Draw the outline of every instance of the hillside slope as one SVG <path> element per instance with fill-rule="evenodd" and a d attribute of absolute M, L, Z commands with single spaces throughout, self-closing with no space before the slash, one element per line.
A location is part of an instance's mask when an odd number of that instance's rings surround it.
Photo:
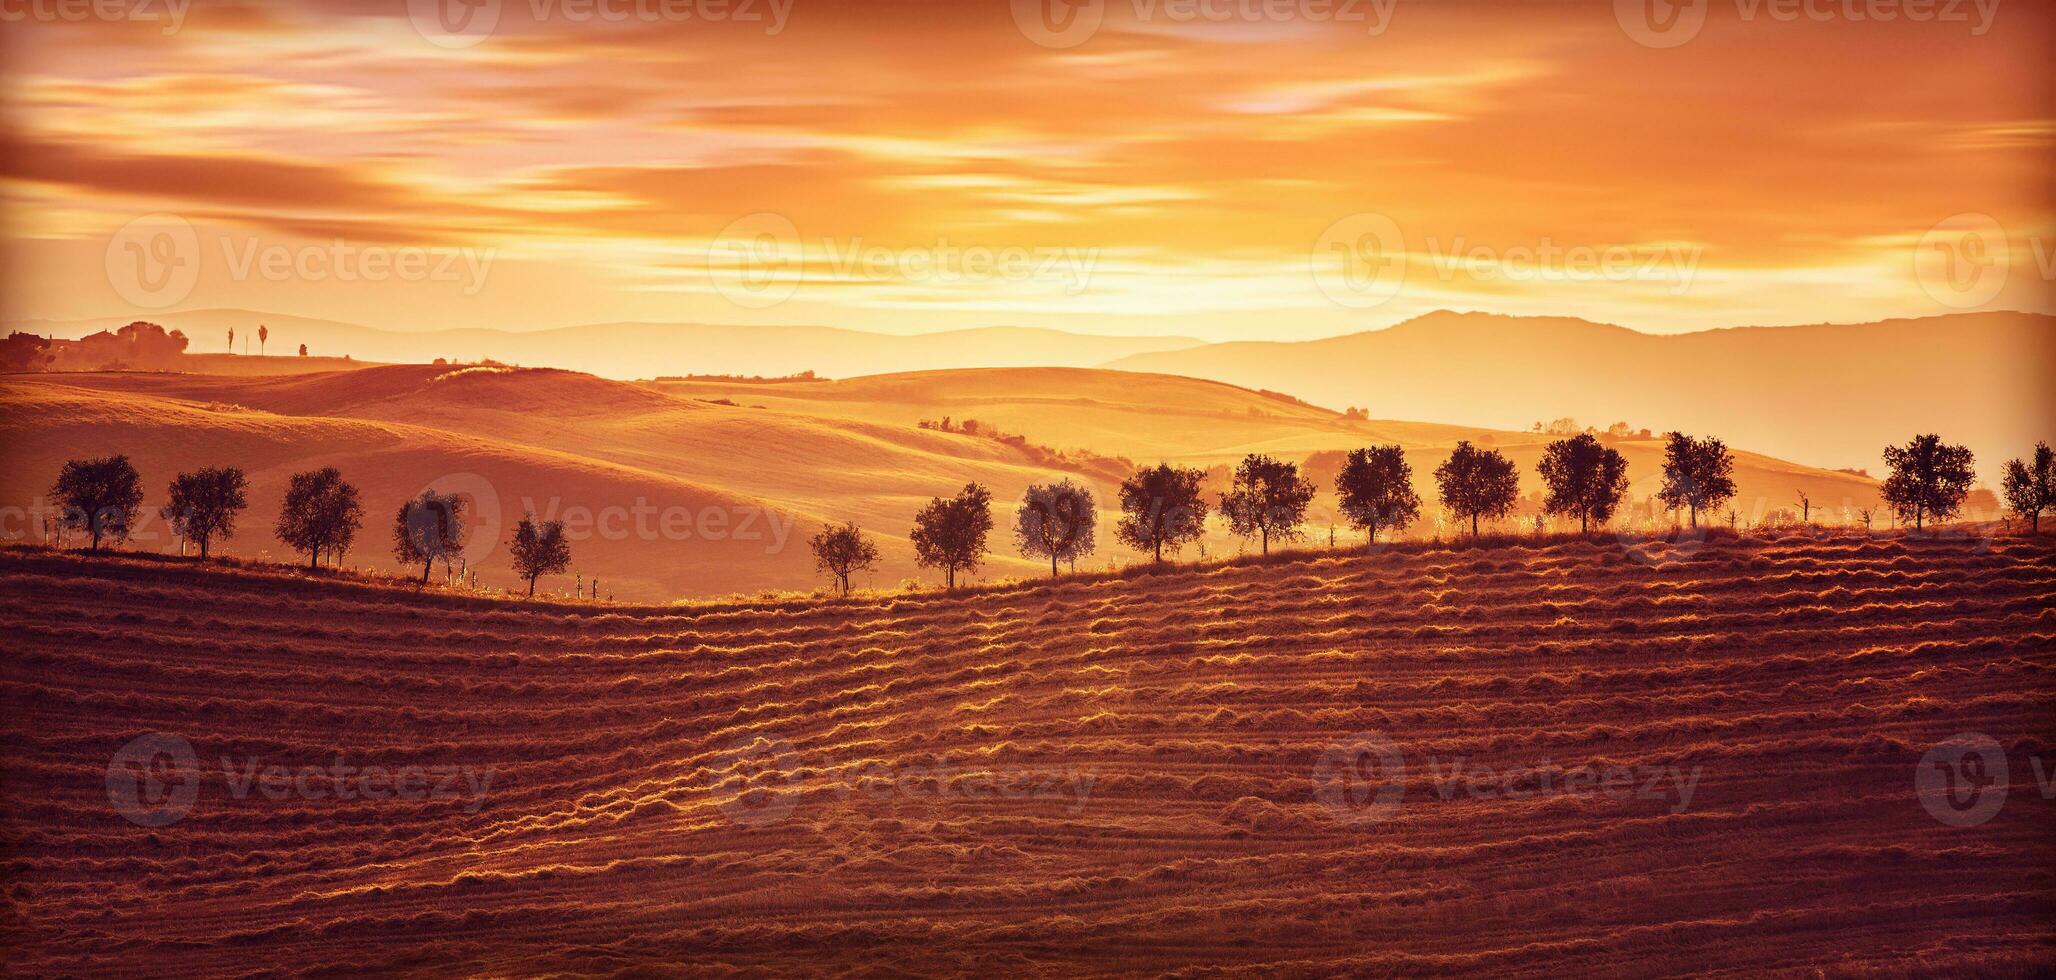
<path fill-rule="evenodd" d="M 1080 369 L 1017 369 L 888 375 L 840 382 L 627 384 L 562 370 L 395 365 L 272 378 L 142 373 L 19 375 L 0 381 L 0 419 L 9 434 L 0 451 L 0 507 L 33 508 L 66 458 L 121 452 L 140 467 L 151 515 L 174 473 L 205 465 L 240 465 L 252 476 L 251 509 L 222 551 L 232 555 L 281 554 L 269 531 L 290 473 L 335 464 L 366 493 L 367 525 L 351 555 L 367 567 L 385 567 L 392 510 L 427 486 L 468 495 L 483 518 L 465 554 L 485 588 L 516 585 L 506 562 L 508 535 L 524 511 L 566 520 L 575 546 L 572 574 L 541 585 L 568 591 L 596 576 L 618 598 L 645 601 L 819 585 L 805 541 L 824 524 L 854 520 L 880 539 L 882 566 L 859 580 L 867 587 L 938 578 L 916 564 L 907 536 L 919 507 L 974 480 L 994 490 L 997 524 L 984 577 L 1032 574 L 1047 566 L 1018 557 L 1008 532 L 1012 511 L 1026 485 L 1070 476 L 1092 486 L 1101 504 L 1100 550 L 1079 567 L 1097 569 L 1141 559 L 1113 539 L 1119 461 L 1090 466 L 978 436 L 915 428 L 917 420 L 974 417 L 1042 445 L 1215 468 L 1218 480 L 1249 451 L 1308 461 L 1318 489 L 1308 533 L 1323 544 L 1335 516 L 1332 482 L 1342 451 L 1393 441 L 1407 448 L 1426 517 L 1415 535 L 1456 534 L 1435 521 L 1433 472 L 1459 438 L 1497 447 L 1522 467 L 1526 514 L 1536 511 L 1541 487 L 1533 469 L 1548 437 L 1423 423 L 1357 419 L 1217 382 Z M 1875 481 L 1737 451 L 1738 520 L 1752 523 L 1808 494 L 1820 519 L 1846 523 L 1877 501 Z M 1634 438 L 1613 443 L 1629 459 L 1633 499 L 1647 498 L 1660 482 L 1661 442 Z M 1211 554 L 1231 554 L 1248 545 L 1216 521 L 1205 543 Z M 178 543 L 155 520 L 132 545 L 176 554 Z M 40 541 L 41 529 L 33 523 L 0 526 L 0 537 Z M 1357 540 L 1343 523 L 1337 544 Z"/>
<path fill-rule="evenodd" d="M 1999 464 L 2056 434 L 2056 316 L 2013 313 L 1979 313 L 1877 323 L 1729 329 L 1659 336 L 1577 319 L 1441 312 L 1380 330 L 1305 343 L 1243 342 L 1132 356 L 1105 365 L 1110 368 L 1171 373 L 1285 391 L 1329 407 L 1366 406 L 1372 414 L 1499 428 L 1525 428 L 1533 421 L 1568 416 L 1601 428 L 1623 419 L 1638 427 L 1720 434 L 1732 445 L 1825 467 L 1877 467 L 1881 448 L 1931 430 L 1971 446 L 1987 479 L 1996 482 Z"/>
<path fill-rule="evenodd" d="M 2018 975 L 2048 968 L 2053 813 L 2031 775 L 2056 742 L 2056 567 L 2047 541 L 1882 538 L 1712 542 L 1687 563 L 1658 572 L 1591 543 L 1476 551 L 1423 550 L 1019 588 L 962 597 L 585 611 L 244 571 L 2 550 L 0 724 L 9 773 L 0 790 L 9 970 L 43 974 L 316 972 L 478 974 L 1163 972 L 1575 975 L 1792 971 Z M 1929 748 L 1961 731 L 1989 735 L 2009 759 L 2006 794 L 1984 823 L 1930 815 L 1914 782 Z"/>
<path fill-rule="evenodd" d="M 523 511 L 566 521 L 575 559 L 572 574 L 542 585 L 570 592 L 577 576 L 598 577 L 615 597 L 638 601 L 819 585 L 806 540 L 824 524 L 856 519 L 879 540 L 882 565 L 861 584 L 886 586 L 921 575 L 906 537 L 920 504 L 976 480 L 1007 500 L 1052 474 L 1005 445 L 962 436 L 705 404 L 569 372 L 400 366 L 279 380 L 156 375 L 15 376 L 0 383 L 0 423 L 9 433 L 0 451 L 0 504 L 33 514 L 66 458 L 126 453 L 143 476 L 147 518 L 133 546 L 177 554 L 178 544 L 154 513 L 174 473 L 205 465 L 237 465 L 250 473 L 250 504 L 224 554 L 282 556 L 271 529 L 291 473 L 333 464 L 361 488 L 366 515 L 351 561 L 389 568 L 390 522 L 400 503 L 429 486 L 466 496 L 480 519 L 464 553 L 489 588 L 512 587 L 505 547 Z M 1043 566 L 1014 556 L 999 537 L 986 574 L 1030 573 Z M 14 540 L 41 540 L 41 528 L 19 522 L 2 530 Z"/>

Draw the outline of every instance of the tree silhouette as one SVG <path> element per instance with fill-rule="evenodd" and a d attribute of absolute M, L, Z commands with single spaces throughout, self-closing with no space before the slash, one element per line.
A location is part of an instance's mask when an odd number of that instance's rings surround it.
<path fill-rule="evenodd" d="M 4 341 L 0 341 L 0 371 L 11 372 L 24 372 L 41 370 L 49 365 L 55 356 L 49 340 L 38 335 L 17 331 L 9 334 Z"/>
<path fill-rule="evenodd" d="M 322 552 L 330 551 L 339 555 L 348 549 L 363 521 L 357 488 L 343 480 L 335 467 L 326 467 L 319 470 L 293 474 L 275 528 L 276 536 L 294 550 L 308 552 L 310 560 L 309 569 L 318 568 Z"/>
<path fill-rule="evenodd" d="M 1892 506 L 1901 521 L 1912 520 L 1917 530 L 1923 529 L 1926 519 L 1947 520 L 1960 510 L 1974 477 L 1974 456 L 1967 447 L 1943 444 L 1937 434 L 1918 435 L 1905 446 L 1891 446 L 1884 450 L 1884 461 L 1893 471 L 1880 488 L 1885 501 Z"/>
<path fill-rule="evenodd" d="M 1067 478 L 1054 484 L 1028 486 L 1017 514 L 1015 536 L 1020 552 L 1026 557 L 1047 556 L 1050 560 L 1052 578 L 1057 577 L 1059 560 L 1075 562 L 1078 557 L 1092 553 L 1096 545 L 1096 503 L 1090 490 Z"/>
<path fill-rule="evenodd" d="M 1162 564 L 1164 547 L 1169 546 L 1174 553 L 1186 542 L 1198 540 L 1204 532 L 1208 509 L 1199 489 L 1206 475 L 1204 470 L 1160 464 L 1154 468 L 1145 467 L 1123 482 L 1119 491 L 1124 516 L 1116 527 L 1116 535 L 1123 542 L 1138 550 L 1153 552 L 1155 564 Z"/>
<path fill-rule="evenodd" d="M 1543 506 L 1548 513 L 1578 516 L 1581 533 L 1587 533 L 1592 522 L 1603 524 L 1610 520 L 1624 497 L 1627 489 L 1626 462 L 1619 452 L 1603 445 L 1589 433 L 1550 443 L 1538 467 L 1548 492 Z"/>
<path fill-rule="evenodd" d="M 233 327 L 229 327 L 227 332 L 228 338 L 228 353 L 234 354 L 234 347 L 235 331 Z"/>
<path fill-rule="evenodd" d="M 879 552 L 874 543 L 864 537 L 859 527 L 853 523 L 825 527 L 811 539 L 811 546 L 816 559 L 817 570 L 830 574 L 844 597 L 849 596 L 851 589 L 850 577 L 853 573 L 873 568 L 879 558 Z"/>
<path fill-rule="evenodd" d="M 513 569 L 528 582 L 528 596 L 534 596 L 536 578 L 546 574 L 557 574 L 567 569 L 571 558 L 570 546 L 564 535 L 564 526 L 562 520 L 553 520 L 537 524 L 533 514 L 524 514 L 515 531 L 511 548 Z"/>
<path fill-rule="evenodd" d="M 258 331 L 258 338 L 260 342 L 260 356 L 263 356 L 266 342 L 268 341 L 268 327 L 260 324 Z"/>
<path fill-rule="evenodd" d="M 2029 519 L 2034 533 L 2039 533 L 2039 516 L 2043 510 L 2056 505 L 2056 455 L 2046 443 L 2038 443 L 2030 460 L 2025 462 L 2019 459 L 2010 460 L 2006 465 L 2002 483 L 2003 492 L 2010 508 L 2017 514 Z"/>
<path fill-rule="evenodd" d="M 1299 476 L 1296 464 L 1250 453 L 1238 466 L 1228 491 L 1220 495 L 1220 510 L 1227 519 L 1232 532 L 1242 537 L 1257 536 L 1261 538 L 1263 554 L 1268 554 L 1268 542 L 1274 535 L 1283 540 L 1295 540 L 1303 536 L 1300 528 L 1315 491 L 1314 483 Z"/>
<path fill-rule="evenodd" d="M 1667 434 L 1662 486 L 1655 496 L 1671 509 L 1685 508 L 1689 511 L 1691 527 L 1697 528 L 1696 514 L 1700 509 L 1715 509 L 1735 495 L 1736 487 L 1732 477 L 1733 459 L 1720 439 L 1713 437 L 1695 439 L 1680 432 L 1671 432 Z"/>
<path fill-rule="evenodd" d="M 90 551 L 98 552 L 103 538 L 110 538 L 117 543 L 127 541 L 143 496 L 138 473 L 124 454 L 96 459 L 68 461 L 64 464 L 50 494 L 60 509 L 60 522 L 64 528 L 86 530 L 91 536 Z"/>
<path fill-rule="evenodd" d="M 1401 530 L 1419 518 L 1420 501 L 1412 485 L 1411 467 L 1398 444 L 1352 450 L 1334 484 L 1340 499 L 1340 509 L 1353 525 L 1367 532 L 1367 548 L 1375 543 L 1379 530 L 1388 527 Z"/>
<path fill-rule="evenodd" d="M 393 555 L 403 564 L 421 562 L 424 568 L 420 584 L 426 585 L 434 562 L 441 559 L 447 566 L 461 549 L 463 530 L 462 499 L 453 494 L 439 494 L 431 488 L 423 491 L 419 497 L 402 504 L 396 514 L 393 530 Z"/>
<path fill-rule="evenodd" d="M 1480 517 L 1502 518 L 1511 511 L 1518 497 L 1519 487 L 1518 473 L 1512 461 L 1496 450 L 1479 450 L 1467 441 L 1460 441 L 1451 455 L 1435 472 L 1443 505 L 1460 520 L 1467 519 L 1472 523 L 1472 537 L 1478 536 Z"/>
<path fill-rule="evenodd" d="M 247 506 L 245 473 L 239 467 L 202 468 L 193 473 L 180 473 L 170 484 L 168 490 L 169 502 L 159 511 L 170 523 L 175 533 L 198 544 L 200 561 L 205 561 L 210 556 L 210 542 L 215 537 L 226 539 L 233 535 L 235 516 Z"/>
<path fill-rule="evenodd" d="M 308 356 L 308 349 L 306 344 L 304 342 L 298 346 L 298 356 L 303 357 Z"/>
<path fill-rule="evenodd" d="M 986 537 L 993 525 L 990 509 L 991 491 L 975 483 L 970 483 L 952 499 L 935 498 L 916 515 L 914 528 L 910 536 L 919 566 L 941 568 L 946 574 L 946 588 L 953 589 L 957 572 L 974 570 L 987 550 Z"/>

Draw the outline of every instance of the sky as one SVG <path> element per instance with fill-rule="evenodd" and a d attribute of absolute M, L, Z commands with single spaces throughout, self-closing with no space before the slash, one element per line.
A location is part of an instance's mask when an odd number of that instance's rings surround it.
<path fill-rule="evenodd" d="M 2056 12 L 2025 0 L 1611 0 L 1515 3 L 1387 0 L 1049 0 L 865 4 L 774 0 L 321 0 L 268 4 L 170 0 L 0 0 L 1 317 L 124 321 L 171 309 L 246 308 L 409 330 L 455 327 L 539 328 L 612 321 L 820 324 L 897 332 L 1003 325 L 1224 339 L 1306 339 L 1381 327 L 1437 308 L 1577 316 L 1661 333 L 1732 325 L 1849 322 L 1984 309 L 2051 310 Z"/>

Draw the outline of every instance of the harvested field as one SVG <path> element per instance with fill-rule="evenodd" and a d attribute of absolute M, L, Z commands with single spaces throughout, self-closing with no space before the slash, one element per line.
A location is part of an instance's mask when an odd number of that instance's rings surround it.
<path fill-rule="evenodd" d="M 165 561 L 3 549 L 5 941 L 9 971 L 84 975 L 722 972 L 1116 973 L 1159 972 L 1581 975 L 1790 970 L 2021 974 L 2056 966 L 2056 814 L 2044 788 L 2056 738 L 2056 551 L 2043 539 L 1879 536 L 1710 541 L 1686 562 L 1653 568 L 1608 539 L 1477 549 L 1411 548 L 994 589 L 817 603 L 592 608 L 499 601 L 258 569 L 199 570 Z M 1992 738 L 2005 768 L 1925 806 L 1915 776 L 1938 743 L 1962 732 Z"/>

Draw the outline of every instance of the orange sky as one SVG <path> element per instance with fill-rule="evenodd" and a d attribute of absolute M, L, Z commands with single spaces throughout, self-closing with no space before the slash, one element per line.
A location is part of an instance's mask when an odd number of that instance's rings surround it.
<path fill-rule="evenodd" d="M 2051 310 L 2052 5 L 2021 0 L 1702 0 L 1664 33 L 1649 28 L 1641 0 L 1506 4 L 1393 0 L 1119 0 L 1048 11 L 1033 3 L 825 3 L 794 0 L 473 0 L 498 15 L 490 34 L 442 34 L 429 1 L 359 0 L 273 4 L 98 0 L 137 19 L 75 22 L 84 0 L 0 0 L 5 78 L 5 317 L 141 316 L 153 310 L 237 306 L 400 328 L 491 326 L 519 329 L 616 320 L 812 323 L 901 331 L 1012 323 L 1104 332 L 1293 339 L 1368 329 L 1436 308 L 1577 315 L 1661 332 L 1734 324 L 1851 321 L 1982 308 Z"/>

